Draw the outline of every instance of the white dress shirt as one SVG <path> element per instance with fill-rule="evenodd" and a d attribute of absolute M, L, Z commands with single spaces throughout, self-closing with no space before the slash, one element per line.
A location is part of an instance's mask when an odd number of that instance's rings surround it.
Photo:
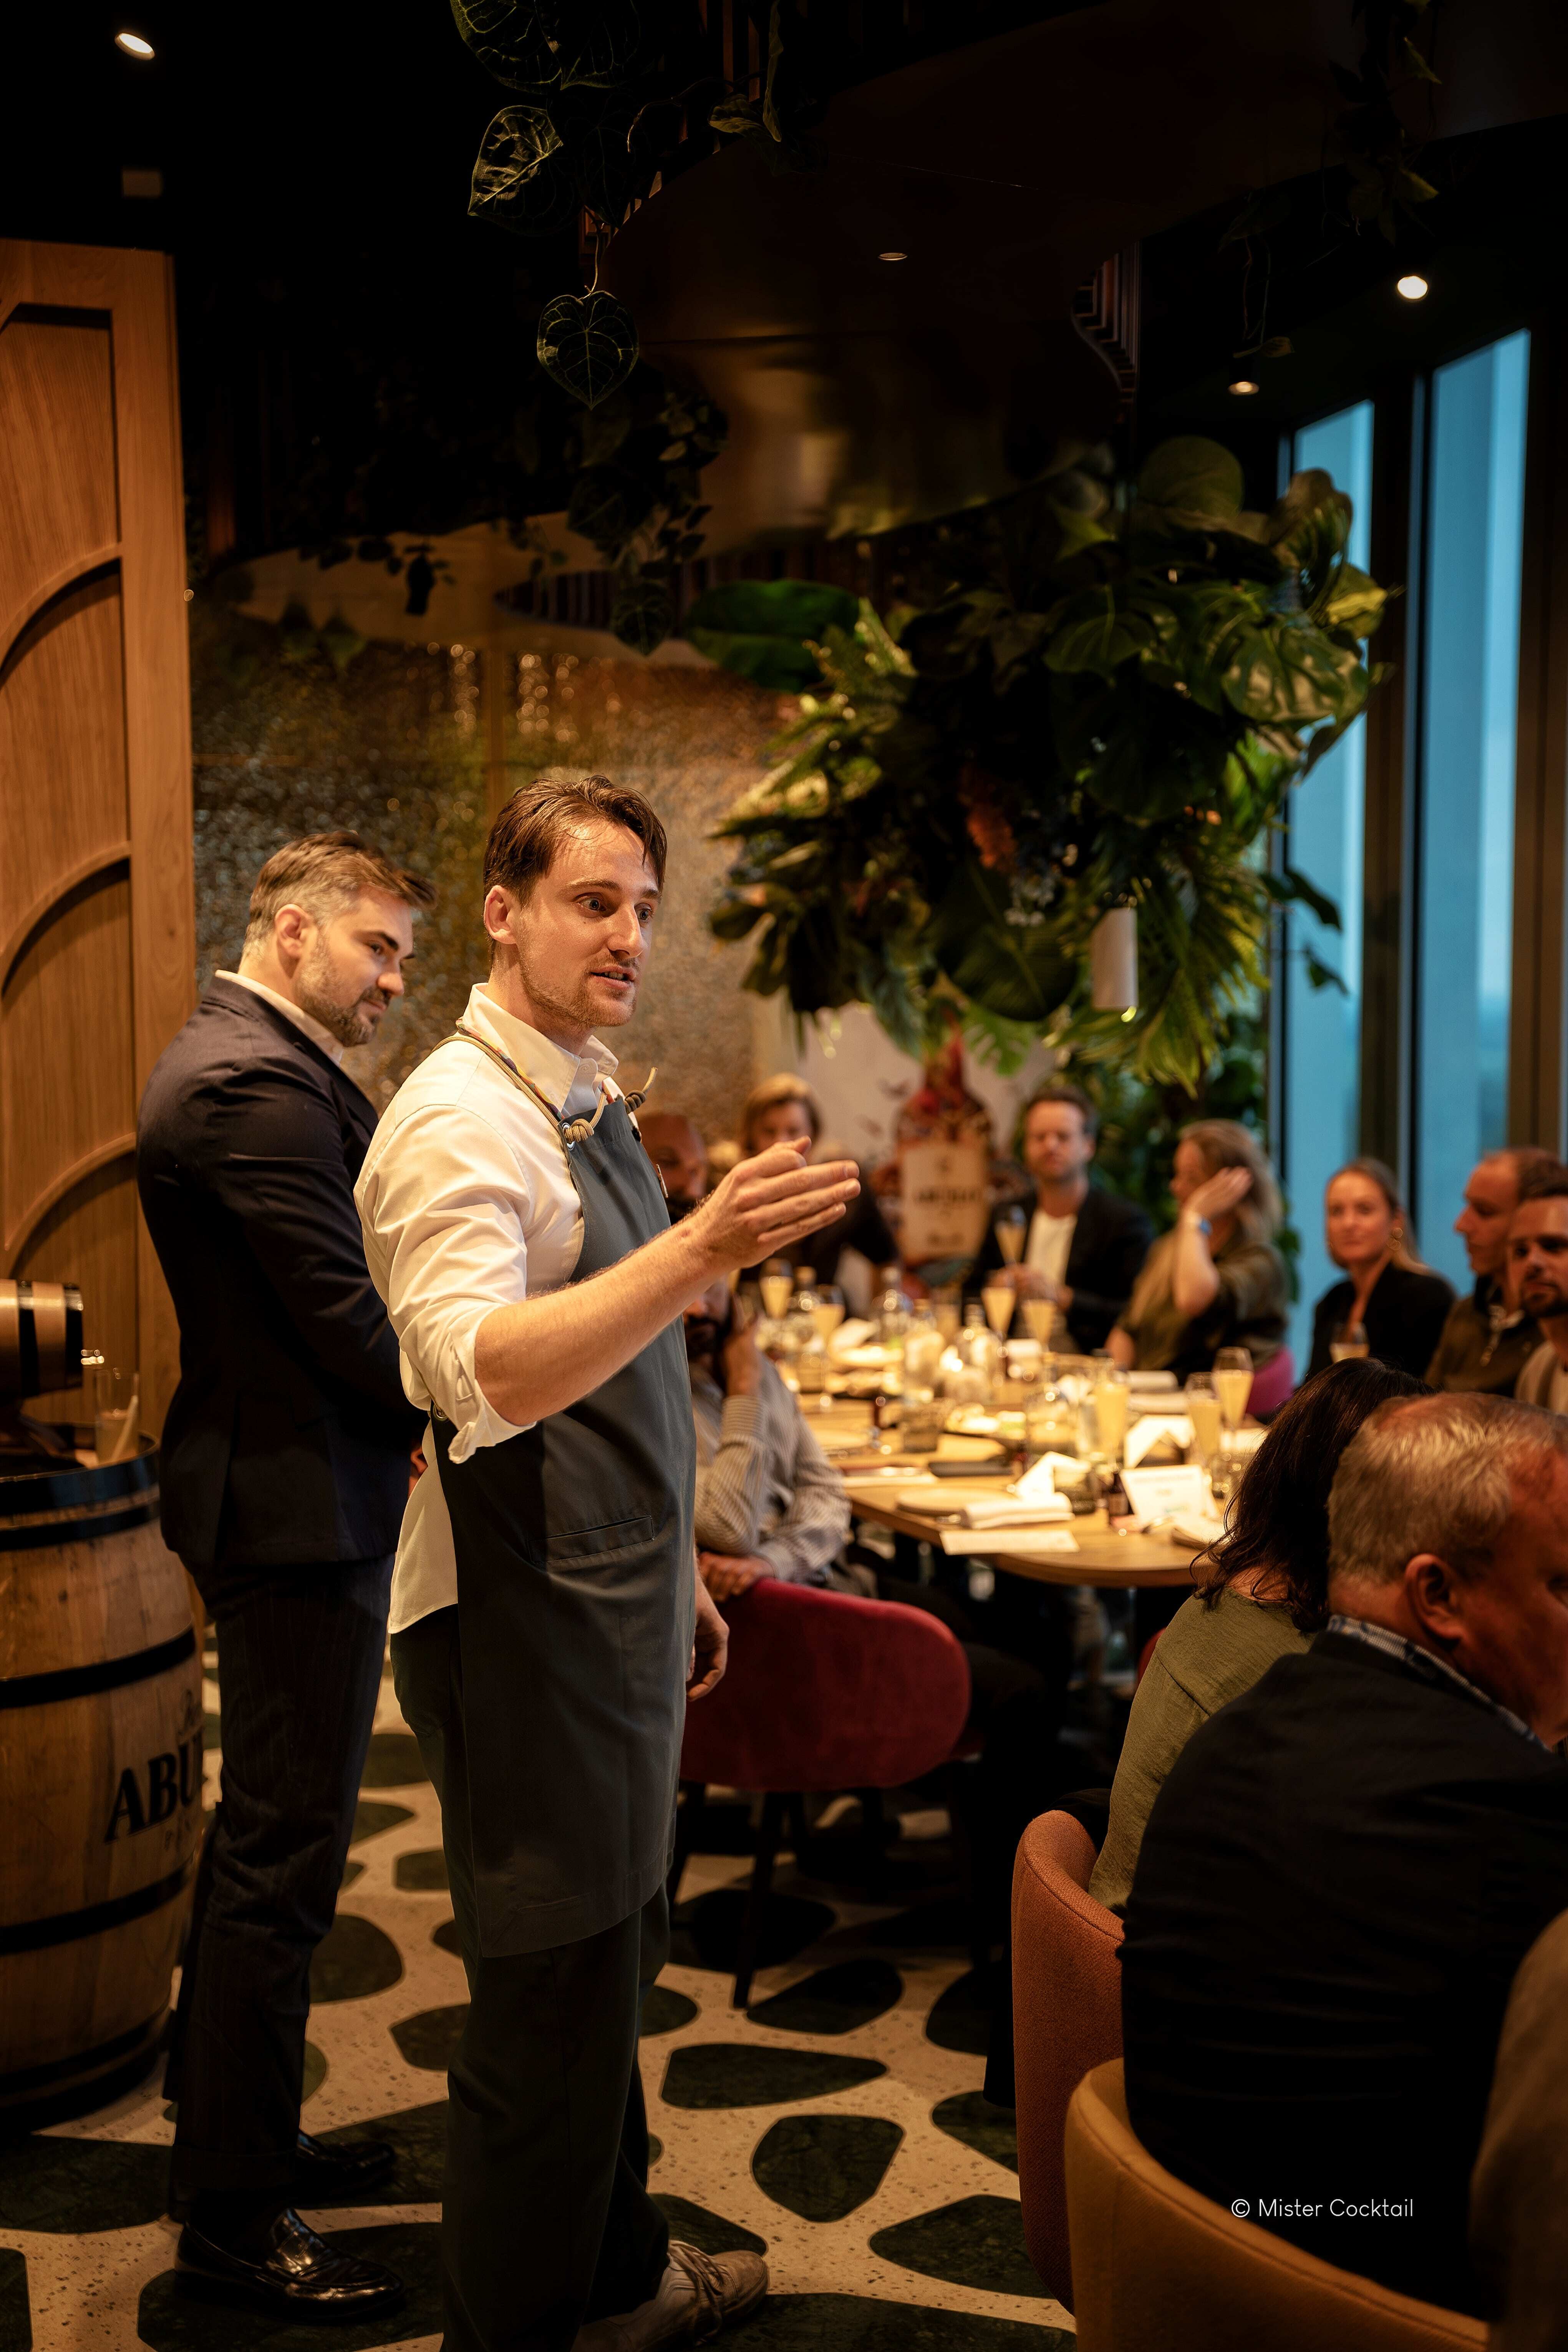
<path fill-rule="evenodd" d="M 582 1213 L 559 1134 L 538 1106 L 477 1046 L 459 1039 L 433 1051 L 399 1089 L 381 1118 L 355 1189 L 369 1270 L 399 1339 L 405 1389 L 416 1405 L 437 1404 L 454 1427 L 449 1455 L 458 1463 L 519 1433 L 484 1397 L 473 1367 L 478 1328 L 495 1308 L 563 1286 L 575 1268 L 582 1244 Z M 579 1058 L 503 1010 L 480 985 L 473 988 L 462 1022 L 500 1049 L 566 1118 L 591 1116 L 602 1090 L 614 1097 L 615 1056 L 595 1037 Z M 425 1451 L 431 1466 L 415 1486 L 403 1523 L 393 1584 L 390 1631 L 395 1633 L 458 1600 L 455 1547 L 429 1430 Z"/>
<path fill-rule="evenodd" d="M 1077 1213 L 1066 1217 L 1053 1217 L 1037 1208 L 1031 1219 L 1025 1260 L 1028 1266 L 1044 1274 L 1058 1286 L 1064 1285 L 1066 1268 L 1077 1223 Z"/>
<path fill-rule="evenodd" d="M 342 1065 L 343 1045 L 324 1025 L 289 999 L 259 981 L 236 971 L 218 971 L 213 975 L 216 979 L 232 982 L 258 995 L 284 1015 L 336 1064 Z"/>

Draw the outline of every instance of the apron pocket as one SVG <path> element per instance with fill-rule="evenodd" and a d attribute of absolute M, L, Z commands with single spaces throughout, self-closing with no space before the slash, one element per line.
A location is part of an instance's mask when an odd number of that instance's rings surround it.
<path fill-rule="evenodd" d="M 656 1533 L 652 1517 L 642 1515 L 581 1529 L 553 1532 L 546 1538 L 546 1561 L 551 1568 L 569 1568 L 574 1565 L 612 1561 L 648 1545 Z"/>

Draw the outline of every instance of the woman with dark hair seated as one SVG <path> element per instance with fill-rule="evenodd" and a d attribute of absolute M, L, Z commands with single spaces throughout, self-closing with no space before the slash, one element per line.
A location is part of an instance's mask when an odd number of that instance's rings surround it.
<path fill-rule="evenodd" d="M 1088 1890 L 1095 1899 L 1120 1912 L 1127 1900 L 1147 1820 L 1161 1788 L 1186 1740 L 1211 1715 L 1252 1686 L 1281 1655 L 1306 1650 L 1327 1622 L 1328 1500 L 1340 1458 L 1370 1413 L 1392 1398 L 1426 1393 L 1421 1381 L 1373 1360 L 1348 1360 L 1331 1366 L 1304 1383 L 1276 1417 L 1240 1483 L 1225 1536 L 1194 1565 L 1207 1572 L 1162 1634 L 1134 1697 L 1111 1792 L 1109 1828 Z"/>

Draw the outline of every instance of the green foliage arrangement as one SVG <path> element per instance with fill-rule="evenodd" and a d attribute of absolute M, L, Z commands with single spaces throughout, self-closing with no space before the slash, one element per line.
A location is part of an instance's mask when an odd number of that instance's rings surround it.
<path fill-rule="evenodd" d="M 934 604 L 882 620 L 866 604 L 853 629 L 829 627 L 816 649 L 823 681 L 777 745 L 779 763 L 718 828 L 739 850 L 710 925 L 721 939 L 758 939 L 746 985 L 808 1015 L 864 1001 L 905 1049 L 923 1053 L 957 1020 L 1005 1064 L 1040 1037 L 1088 1059 L 1122 1063 L 1141 1083 L 1194 1088 L 1215 1055 L 1222 1021 L 1262 988 L 1270 905 L 1304 897 L 1331 921 L 1335 911 L 1298 876 L 1271 874 L 1264 852 L 1289 791 L 1361 712 L 1378 675 L 1363 657 L 1386 593 L 1347 561 L 1351 503 L 1322 471 L 1300 474 L 1268 515 L 1244 510 L 1240 464 L 1218 444 L 1190 436 L 1163 444 L 1120 494 L 1081 470 L 1002 503 L 954 542 L 953 577 Z M 1086 978 L 1089 937 L 1106 909 L 1121 904 L 1138 910 L 1141 1004 L 1130 1020 L 1092 1008 Z"/>

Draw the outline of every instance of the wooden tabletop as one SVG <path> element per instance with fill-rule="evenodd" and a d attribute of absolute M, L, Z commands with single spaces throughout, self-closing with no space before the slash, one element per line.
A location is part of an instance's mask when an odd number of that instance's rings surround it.
<path fill-rule="evenodd" d="M 995 1500 L 1003 1482 L 944 1477 L 938 1491 L 918 1500 L 900 1490 L 928 1473 L 931 1456 L 889 1455 L 886 1470 L 862 1471 L 874 1440 L 868 1407 L 837 1399 L 823 1412 L 816 1399 L 804 1399 L 801 1407 L 807 1423 L 832 1455 L 839 1454 L 845 1481 L 856 1516 L 917 1539 L 940 1542 L 942 1513 L 955 1513 L 969 1500 Z M 1118 1533 L 1111 1528 L 1102 1510 L 1057 1524 L 1071 1532 L 1077 1550 L 1030 1556 L 998 1551 L 970 1555 L 974 1560 L 1025 1579 L 1059 1586 L 1087 1584 L 1103 1588 L 1190 1587 L 1194 1547 L 1149 1536 Z M 941 1440 L 937 1459 L 972 1458 L 995 1452 L 990 1442 L 950 1434 Z"/>

